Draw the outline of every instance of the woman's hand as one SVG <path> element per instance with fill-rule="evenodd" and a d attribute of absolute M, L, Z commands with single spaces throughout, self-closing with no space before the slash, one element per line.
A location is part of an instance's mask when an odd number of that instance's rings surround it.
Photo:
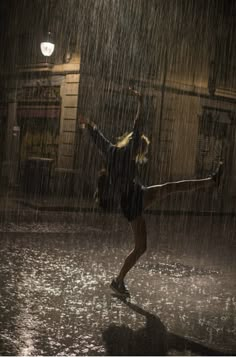
<path fill-rule="evenodd" d="M 96 124 L 87 117 L 83 117 L 80 119 L 80 123 L 86 126 L 86 127 L 89 126 L 93 128 L 96 127 Z"/>
<path fill-rule="evenodd" d="M 139 97 L 141 97 L 141 93 L 135 90 L 131 87 L 129 87 L 129 91 L 135 95 Z"/>

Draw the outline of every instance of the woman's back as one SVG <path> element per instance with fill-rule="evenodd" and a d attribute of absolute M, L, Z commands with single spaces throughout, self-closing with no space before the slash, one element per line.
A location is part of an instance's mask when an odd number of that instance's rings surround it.
<path fill-rule="evenodd" d="M 95 144 L 100 151 L 104 159 L 109 178 L 110 178 L 110 184 L 115 185 L 114 190 L 117 192 L 122 192 L 126 191 L 129 187 L 134 182 L 137 171 L 135 159 L 140 142 L 140 135 L 138 130 L 135 130 L 130 136 L 129 140 L 125 146 L 119 147 L 119 145 L 113 145 L 101 132 L 95 125 L 89 125 L 88 127 L 91 136 Z"/>
<path fill-rule="evenodd" d="M 126 146 L 121 148 L 114 146 L 110 147 L 108 151 L 107 158 L 107 167 L 111 182 L 112 185 L 116 186 L 116 191 L 122 193 L 128 190 L 129 188 L 134 182 L 137 175 L 137 169 L 135 159 L 133 155 L 133 149 L 132 144 Z"/>

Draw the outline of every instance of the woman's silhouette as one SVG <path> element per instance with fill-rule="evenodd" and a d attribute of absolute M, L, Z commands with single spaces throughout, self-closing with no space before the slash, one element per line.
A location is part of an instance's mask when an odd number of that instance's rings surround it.
<path fill-rule="evenodd" d="M 141 114 L 141 108 L 143 100 L 142 96 L 136 91 L 130 88 L 130 92 L 138 98 L 138 106 L 136 115 L 134 121 L 132 132 L 126 135 L 115 144 L 112 144 L 102 133 L 93 122 L 88 119 L 85 120 L 90 136 L 103 157 L 105 165 L 105 167 L 100 173 L 98 180 L 97 198 L 100 205 L 105 211 L 109 211 L 118 200 L 121 208 L 124 215 L 130 223 L 133 232 L 135 245 L 133 249 L 126 258 L 122 267 L 117 277 L 112 280 L 111 287 L 115 292 L 124 295 L 129 296 L 129 292 L 124 283 L 124 279 L 126 275 L 145 251 L 147 246 L 147 239 L 146 224 L 143 215 L 143 211 L 155 201 L 159 201 L 174 193 L 178 192 L 198 190 L 203 188 L 207 188 L 219 185 L 222 172 L 222 162 L 220 162 L 216 172 L 210 176 L 202 179 L 185 180 L 174 182 L 170 182 L 146 187 L 141 184 L 138 175 L 137 165 L 145 162 L 148 151 L 149 140 L 143 133 L 143 117 Z"/>

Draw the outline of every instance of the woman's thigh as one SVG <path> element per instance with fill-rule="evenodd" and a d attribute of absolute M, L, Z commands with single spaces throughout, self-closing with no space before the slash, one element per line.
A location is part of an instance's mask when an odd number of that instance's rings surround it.
<path fill-rule="evenodd" d="M 185 180 L 173 182 L 168 182 L 163 184 L 151 186 L 144 188 L 143 193 L 143 205 L 144 209 L 148 207 L 153 203 L 156 201 L 160 201 L 164 199 L 170 195 L 174 193 L 181 192 L 196 191 L 194 190 L 205 189 L 210 187 L 214 184 L 212 179 L 211 178 L 207 178 L 205 179 L 201 179 Z"/>
<path fill-rule="evenodd" d="M 144 188 L 143 191 L 143 209 L 145 209 L 147 208 L 155 202 L 157 202 L 163 199 L 163 195 L 164 193 L 160 186 L 156 185 L 158 186 L 153 186 Z"/>

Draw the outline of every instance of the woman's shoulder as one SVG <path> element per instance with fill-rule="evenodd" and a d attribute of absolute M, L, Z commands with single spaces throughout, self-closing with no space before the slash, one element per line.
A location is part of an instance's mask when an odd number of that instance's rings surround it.
<path fill-rule="evenodd" d="M 130 146 L 128 145 L 124 147 L 118 147 L 115 145 L 111 145 L 109 149 L 108 154 L 109 155 L 112 157 L 118 158 L 122 158 L 126 156 L 130 151 Z"/>

